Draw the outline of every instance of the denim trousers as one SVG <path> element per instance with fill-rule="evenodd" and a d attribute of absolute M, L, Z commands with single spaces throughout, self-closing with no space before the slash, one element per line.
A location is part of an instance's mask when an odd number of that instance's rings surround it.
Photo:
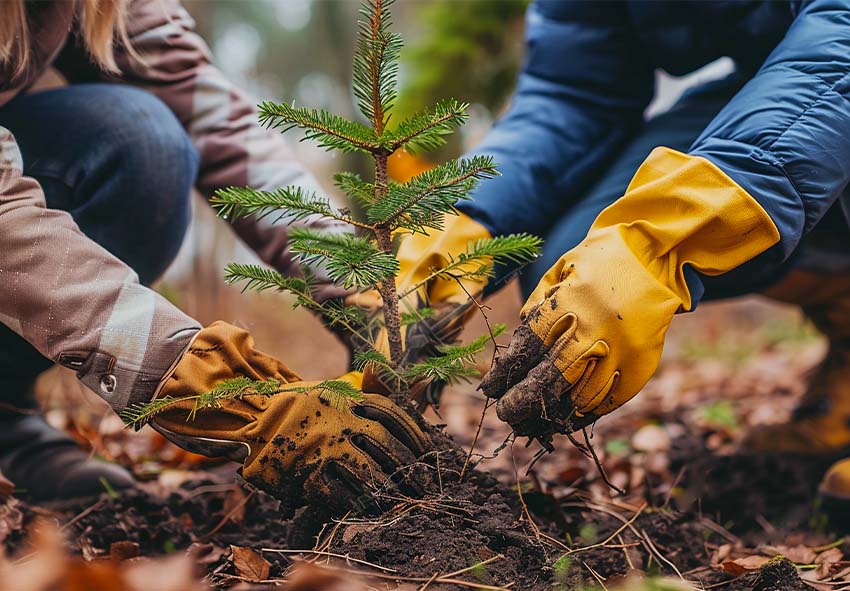
<path fill-rule="evenodd" d="M 197 176 L 198 155 L 182 126 L 169 109 L 150 93 L 117 84 L 80 84 L 16 97 L 0 109 L 0 125 L 10 130 L 15 137 L 23 157 L 25 175 L 35 178 L 43 188 L 47 207 L 69 212 L 85 235 L 130 266 L 138 275 L 142 283 L 148 285 L 160 277 L 177 255 L 186 233 L 191 217 L 190 192 Z M 38 374 L 52 363 L 7 327 L 0 325 L 0 402 L 14 406 L 32 406 L 32 401 L 24 393 Z"/>
<path fill-rule="evenodd" d="M 705 83 L 689 90 L 668 110 L 650 119 L 614 159 L 606 171 L 584 196 L 571 207 L 544 238 L 542 256 L 523 271 L 520 281 L 525 297 L 531 293 L 543 275 L 565 253 L 579 244 L 600 212 L 622 196 L 640 165 L 655 147 L 665 146 L 685 153 L 708 124 L 735 95 L 747 80 L 743 77 L 733 73 L 726 78 Z M 850 231 L 842 203 L 850 204 L 850 193 L 847 189 L 810 234 L 805 237 L 795 252 L 780 268 L 766 267 L 756 259 L 720 276 L 702 278 L 705 289 L 703 300 L 727 298 L 757 292 L 778 282 L 794 267 L 827 274 L 850 271 Z"/>

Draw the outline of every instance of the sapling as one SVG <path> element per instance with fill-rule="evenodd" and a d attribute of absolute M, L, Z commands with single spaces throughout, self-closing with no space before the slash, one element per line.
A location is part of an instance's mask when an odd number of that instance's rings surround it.
<path fill-rule="evenodd" d="M 365 122 L 349 120 L 329 112 L 268 101 L 258 105 L 262 125 L 285 132 L 295 128 L 327 150 L 362 153 L 372 158 L 375 176 L 369 181 L 351 172 L 335 174 L 335 184 L 363 214 L 333 207 L 328 199 L 295 186 L 265 192 L 248 187 L 231 187 L 217 192 L 211 202 L 222 217 L 233 220 L 246 216 L 274 216 L 275 222 L 290 223 L 320 216 L 350 225 L 352 233 L 337 234 L 306 228 L 291 228 L 289 247 L 303 262 L 304 278 L 288 277 L 260 265 L 231 264 L 226 267 L 226 281 L 250 290 L 291 292 L 295 304 L 319 313 L 330 326 L 347 334 L 355 343 L 354 366 L 389 376 L 396 394 L 405 395 L 412 385 L 438 380 L 446 382 L 476 375 L 471 363 L 502 326 L 467 344 L 441 344 L 433 357 L 407 356 L 401 327 L 428 319 L 434 312 L 421 297 L 406 309 L 399 307 L 435 280 L 488 279 L 497 264 L 524 264 L 538 255 L 540 239 L 523 233 L 471 241 L 462 253 L 446 257 L 447 265 L 432 269 L 426 278 L 399 293 L 396 280 L 400 270 L 393 243 L 409 234 L 442 231 L 446 215 L 457 215 L 454 204 L 467 197 L 479 182 L 498 174 L 492 158 L 484 155 L 449 161 L 401 183 L 388 178 L 388 158 L 399 149 L 414 153 L 437 148 L 466 120 L 468 104 L 451 99 L 401 121 L 393 121 L 391 115 L 396 97 L 401 37 L 390 31 L 389 7 L 393 0 L 368 0 L 361 5 L 357 45 L 353 65 L 353 93 Z M 324 268 L 332 282 L 354 291 L 378 291 L 383 306 L 376 314 L 341 301 L 319 302 L 310 293 L 316 264 Z M 218 405 L 222 400 L 252 393 L 269 395 L 297 390 L 272 380 L 260 381 L 238 378 L 224 382 L 211 392 L 191 398 L 196 410 Z M 345 381 L 329 380 L 315 386 L 328 401 L 342 408 L 357 401 L 362 393 Z M 127 410 L 124 420 L 138 427 L 162 409 L 182 400 L 166 398 Z M 378 350 L 374 335 L 385 330 L 387 350 Z"/>

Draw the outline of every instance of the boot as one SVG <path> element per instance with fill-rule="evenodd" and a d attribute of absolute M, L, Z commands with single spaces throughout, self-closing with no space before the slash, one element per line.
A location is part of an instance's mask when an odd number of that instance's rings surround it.
<path fill-rule="evenodd" d="M 749 433 L 742 445 L 745 450 L 760 453 L 782 453 L 827 454 L 839 452 L 846 447 L 850 451 L 850 274 L 827 276 L 804 271 L 793 271 L 787 278 L 763 294 L 781 301 L 800 304 L 805 313 L 829 340 L 829 348 L 825 358 L 810 380 L 807 390 L 788 423 L 756 428 Z"/>
<path fill-rule="evenodd" d="M 0 415 L 0 472 L 13 483 L 21 496 L 37 501 L 62 500 L 99 495 L 109 487 L 117 490 L 134 486 L 134 479 L 128 471 L 118 465 L 94 459 L 70 437 L 50 426 L 41 415 L 31 415 L 4 413 Z"/>
<path fill-rule="evenodd" d="M 120 466 L 95 459 L 66 434 L 50 426 L 39 412 L 33 391 L 34 379 L 4 378 L 0 385 L 0 472 L 13 483 L 19 495 L 35 501 L 52 501 L 99 495 L 105 491 L 107 486 L 115 490 L 133 487 L 134 480 L 130 473 Z"/>

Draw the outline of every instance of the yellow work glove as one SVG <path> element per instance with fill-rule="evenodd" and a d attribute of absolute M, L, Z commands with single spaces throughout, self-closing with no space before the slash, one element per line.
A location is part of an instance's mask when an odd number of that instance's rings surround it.
<path fill-rule="evenodd" d="M 246 331 L 218 321 L 202 330 L 161 387 L 156 398 L 196 396 L 211 391 L 224 380 L 241 376 L 257 380 L 277 379 L 284 390 L 299 389 L 272 395 L 250 394 L 221 402 L 220 406 L 200 409 L 192 416 L 193 401 L 187 401 L 168 407 L 152 419 L 152 426 L 178 445 L 196 453 L 227 457 L 244 463 L 241 472 L 245 480 L 285 501 L 303 500 L 327 502 L 335 511 L 348 510 L 363 497 L 363 493 L 391 484 L 390 477 L 411 464 L 430 447 L 430 439 L 404 411 L 380 394 L 364 393 L 362 401 L 351 406 L 330 404 L 326 393 L 312 388 L 318 382 L 304 382 L 281 362 L 255 349 L 252 338 Z M 362 375 L 352 371 L 339 379 L 361 389 Z"/>
<path fill-rule="evenodd" d="M 428 230 L 429 234 L 415 234 L 403 236 L 397 255 L 400 265 L 397 286 L 398 293 L 404 296 L 399 303 L 401 313 L 412 313 L 423 308 L 433 308 L 434 314 L 402 328 L 406 351 L 406 362 L 414 363 L 438 353 L 438 346 L 456 341 L 465 322 L 475 310 L 469 297 L 479 297 L 487 283 L 486 278 L 465 278 L 457 280 L 440 278 L 429 279 L 435 271 L 441 269 L 467 250 L 468 243 L 492 237 L 485 227 L 464 214 L 455 215 L 447 215 L 444 230 Z M 382 300 L 376 291 L 352 295 L 346 300 L 346 304 L 362 306 L 374 318 L 382 308 Z M 431 385 L 416 392 L 420 409 L 426 404 L 438 404 L 442 383 Z M 385 331 L 382 329 L 372 336 L 378 349 L 386 355 L 389 351 Z M 354 350 L 358 350 L 358 343 L 351 340 Z"/>
<path fill-rule="evenodd" d="M 485 394 L 499 399 L 496 413 L 519 434 L 537 437 L 549 447 L 552 432 L 568 433 L 623 405 L 643 387 L 658 367 L 665 335 L 674 313 L 691 310 L 692 302 L 684 274 L 685 264 L 704 275 L 719 275 L 741 265 L 778 242 L 780 233 L 758 202 L 711 162 L 666 148 L 656 148 L 639 168 L 624 196 L 600 213 L 584 241 L 567 253 L 547 272 L 521 311 L 521 321 L 506 351 L 500 355 L 480 385 Z"/>

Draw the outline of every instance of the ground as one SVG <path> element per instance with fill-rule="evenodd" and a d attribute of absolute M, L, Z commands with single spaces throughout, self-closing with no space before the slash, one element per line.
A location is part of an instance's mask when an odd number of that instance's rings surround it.
<path fill-rule="evenodd" d="M 840 523 L 818 510 L 815 492 L 820 475 L 835 457 L 752 457 L 736 449 L 741 437 L 752 425 L 784 421 L 805 386 L 805 378 L 824 354 L 824 343 L 795 311 L 752 301 L 707 306 L 673 325 L 661 370 L 640 396 L 596 425 L 591 440 L 610 485 L 588 455 L 564 439 L 556 452 L 535 459 L 540 447 L 517 441 L 503 445 L 509 433 L 490 410 L 479 427 L 484 401 L 471 383 L 447 390 L 439 414 L 428 415 L 466 451 L 441 455 L 439 491 L 424 499 L 382 498 L 383 513 L 369 517 L 344 516 L 315 532 L 310 508 L 285 519 L 274 499 L 236 484 L 234 465 L 209 462 L 174 449 L 151 431 L 132 434 L 87 395 L 76 393 L 65 375 L 47 376 L 41 385 L 54 422 L 75 426 L 97 453 L 130 466 L 143 481 L 138 491 L 114 493 L 48 507 L 35 507 L 11 494 L 0 501 L 0 539 L 8 554 L 0 563 L 0 579 L 11 589 L 260 589 L 278 587 L 316 591 L 376 589 L 618 589 L 716 589 L 737 590 L 850 589 L 850 549 Z M 514 316 L 519 296 L 510 291 L 493 305 L 492 320 Z M 474 449 L 462 481 L 458 478 L 474 440 Z M 58 583 L 44 573 L 61 573 Z"/>

